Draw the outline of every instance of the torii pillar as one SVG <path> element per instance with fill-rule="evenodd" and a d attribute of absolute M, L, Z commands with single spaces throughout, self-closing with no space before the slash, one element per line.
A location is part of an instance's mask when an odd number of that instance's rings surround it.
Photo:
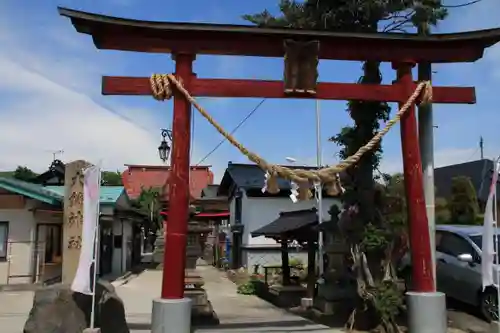
<path fill-rule="evenodd" d="M 170 199 L 169 208 L 169 222 L 165 230 L 164 270 L 161 297 L 153 301 L 152 326 L 152 332 L 189 332 L 191 325 L 191 312 L 192 302 L 190 298 L 184 297 L 184 290 L 187 232 L 190 202 L 190 195 L 189 180 L 190 170 L 191 104 L 178 90 L 174 88 L 173 133 L 173 139 L 171 171 L 169 181 L 170 186 L 169 195 Z M 171 56 L 175 62 L 175 74 L 178 79 L 182 80 L 184 87 L 189 90 L 195 56 L 187 54 L 178 54 Z M 169 325 L 172 329 L 167 329 L 163 325 Z"/>

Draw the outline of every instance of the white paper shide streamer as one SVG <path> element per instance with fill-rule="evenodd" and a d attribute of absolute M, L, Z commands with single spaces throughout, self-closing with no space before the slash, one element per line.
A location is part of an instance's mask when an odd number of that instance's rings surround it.
<path fill-rule="evenodd" d="M 297 203 L 298 202 L 298 198 L 299 192 L 298 193 L 299 186 L 295 182 L 291 182 L 291 192 L 289 196 L 293 203 Z"/>
<path fill-rule="evenodd" d="M 482 243 L 481 265 L 482 273 L 482 283 L 483 289 L 489 286 L 495 285 L 496 276 L 494 276 L 494 272 L 496 272 L 495 261 L 495 254 L 496 249 L 495 242 L 498 242 L 497 235 L 497 218 L 496 210 L 497 190 L 496 192 L 499 170 L 499 163 L 497 161 L 493 175 L 485 210 L 484 217 Z"/>
<path fill-rule="evenodd" d="M 89 295 L 93 295 L 96 270 L 96 255 L 95 251 L 96 247 L 97 235 L 99 216 L 99 203 L 100 181 L 100 166 L 92 166 L 84 170 L 83 217 L 81 249 L 78 267 L 74 280 L 70 288 L 74 291 Z"/>
<path fill-rule="evenodd" d="M 261 190 L 263 194 L 264 193 L 267 191 L 267 183 L 270 177 L 270 176 L 269 172 L 266 172 L 265 174 L 265 178 L 264 185 Z"/>

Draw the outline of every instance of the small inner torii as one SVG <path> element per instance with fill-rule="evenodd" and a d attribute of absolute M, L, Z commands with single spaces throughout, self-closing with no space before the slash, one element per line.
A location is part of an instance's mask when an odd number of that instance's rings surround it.
<path fill-rule="evenodd" d="M 117 18 L 60 8 L 58 13 L 70 18 L 77 31 L 91 35 L 96 48 L 102 49 L 171 54 L 175 62 L 175 77 L 190 96 L 173 87 L 174 102 L 172 168 L 170 188 L 170 214 L 166 237 L 162 297 L 165 302 L 183 299 L 184 293 L 184 278 L 187 220 L 189 205 L 189 169 L 191 118 L 191 104 L 187 97 L 307 98 L 331 100 L 357 100 L 395 102 L 407 109 L 401 118 L 402 149 L 411 246 L 413 288 L 417 293 L 435 293 L 427 217 L 424 196 L 416 117 L 414 103 L 404 105 L 419 86 L 412 78 L 412 68 L 419 62 L 439 63 L 474 62 L 482 57 L 485 49 L 500 41 L 500 29 L 450 34 L 436 34 L 424 37 L 410 34 L 379 33 L 375 34 L 331 32 L 214 24 L 151 22 Z M 193 71 L 193 62 L 198 54 L 273 57 L 284 58 L 284 79 L 279 81 L 265 80 L 198 78 Z M 320 59 L 338 60 L 390 62 L 397 73 L 397 80 L 389 85 L 317 82 L 318 74 L 317 67 Z M 102 77 L 102 91 L 104 95 L 152 95 L 150 77 Z M 432 103 L 475 104 L 475 89 L 471 87 L 432 87 Z"/>

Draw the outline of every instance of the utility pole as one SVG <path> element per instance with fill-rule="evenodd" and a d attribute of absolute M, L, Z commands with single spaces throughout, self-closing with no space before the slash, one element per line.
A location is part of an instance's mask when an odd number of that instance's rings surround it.
<path fill-rule="evenodd" d="M 484 158 L 484 141 L 482 136 L 480 136 L 479 146 L 480 150 L 480 155 L 482 161 Z"/>
<path fill-rule="evenodd" d="M 434 179 L 433 128 L 434 130 L 432 107 L 432 103 L 427 103 L 418 107 L 419 144 L 423 170 L 424 190 L 426 205 L 427 219 L 428 219 L 433 267 L 434 283 L 436 283 L 436 263 L 435 240 L 435 192 Z M 432 81 L 432 68 L 431 63 L 418 63 L 418 81 Z M 429 27 L 427 23 L 420 24 L 417 32 L 421 35 L 430 35 Z"/>
<path fill-rule="evenodd" d="M 435 205 L 433 135 L 434 124 L 433 123 L 432 104 L 428 103 L 418 107 L 418 120 L 419 142 L 423 173 L 423 184 L 425 200 L 432 260 L 432 268 L 434 280 L 434 292 L 424 294 L 411 291 L 407 292 L 408 318 L 408 324 L 409 332 L 416 333 L 425 333 L 430 332 L 441 333 L 445 333 L 447 329 L 446 299 L 445 294 L 436 291 L 436 263 L 435 240 Z M 431 63 L 418 63 L 418 78 L 419 82 L 432 80 L 432 68 Z M 424 37 L 430 34 L 430 30 L 427 22 L 418 25 L 418 34 Z"/>

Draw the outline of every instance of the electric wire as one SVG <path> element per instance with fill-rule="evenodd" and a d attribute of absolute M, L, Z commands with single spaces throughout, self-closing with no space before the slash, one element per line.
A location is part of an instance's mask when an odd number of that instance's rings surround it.
<path fill-rule="evenodd" d="M 466 161 L 470 161 L 478 152 L 480 148 L 478 146 L 474 151 L 466 160 Z"/>
<path fill-rule="evenodd" d="M 230 133 L 230 135 L 232 135 L 250 118 L 260 107 L 266 100 L 266 98 L 264 98 L 243 118 L 240 122 Z M 199 161 L 196 165 L 197 166 L 198 166 L 211 156 L 220 146 L 228 140 L 224 137 L 216 146 Z"/>
<path fill-rule="evenodd" d="M 465 3 L 453 5 L 444 5 L 441 7 L 446 8 L 461 8 L 466 7 L 480 2 L 483 0 L 473 0 Z"/>

